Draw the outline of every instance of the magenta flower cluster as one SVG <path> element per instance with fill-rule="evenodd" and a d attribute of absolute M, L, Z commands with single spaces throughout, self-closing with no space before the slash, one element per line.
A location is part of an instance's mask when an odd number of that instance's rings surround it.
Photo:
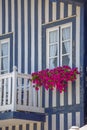
<path fill-rule="evenodd" d="M 81 73 L 79 73 L 77 68 L 73 68 L 73 69 L 68 66 L 64 66 L 62 67 L 57 67 L 53 69 L 47 69 L 33 73 L 32 74 L 32 81 L 35 85 L 35 89 L 38 90 L 41 86 L 45 87 L 46 91 L 47 90 L 51 89 L 52 91 L 56 86 L 56 89 L 60 92 L 65 91 L 67 86 L 68 86 L 68 81 L 72 81 L 72 82 L 76 80 L 76 75 L 79 74 Z"/>

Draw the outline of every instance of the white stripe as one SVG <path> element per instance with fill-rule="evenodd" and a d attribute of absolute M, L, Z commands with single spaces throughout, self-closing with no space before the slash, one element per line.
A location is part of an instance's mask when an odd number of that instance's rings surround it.
<path fill-rule="evenodd" d="M 49 107 L 49 90 L 45 90 L 45 107 Z"/>
<path fill-rule="evenodd" d="M 15 130 L 19 130 L 19 126 L 17 124 L 15 127 Z"/>
<path fill-rule="evenodd" d="M 11 26 L 13 34 L 13 67 L 15 64 L 15 34 L 14 21 L 15 20 L 14 15 L 14 0 L 11 0 L 11 19 L 12 23 L 11 21 Z"/>
<path fill-rule="evenodd" d="M 1 17 L 0 22 L 0 34 L 2 34 L 2 0 L 0 0 L 0 19 Z"/>
<path fill-rule="evenodd" d="M 60 120 L 59 118 L 60 122 L 60 130 L 64 130 L 64 114 L 60 114 Z"/>
<path fill-rule="evenodd" d="M 2 130 L 6 130 L 6 128 L 4 127 L 2 127 Z"/>
<path fill-rule="evenodd" d="M 18 0 L 18 72 L 21 72 L 21 53 L 22 55 L 21 50 L 21 0 Z"/>
<path fill-rule="evenodd" d="M 78 5 L 76 8 L 76 15 L 77 13 L 76 20 L 76 68 L 77 66 L 80 71 L 80 8 Z M 76 104 L 79 104 L 80 102 L 80 77 L 79 75 L 76 81 Z"/>
<path fill-rule="evenodd" d="M 64 3 L 60 2 L 60 19 L 63 19 L 64 17 Z"/>
<path fill-rule="evenodd" d="M 44 130 L 48 130 L 48 116 L 46 116 L 46 122 L 44 124 Z"/>
<path fill-rule="evenodd" d="M 60 106 L 64 106 L 64 92 L 63 92 L 61 93 L 60 94 Z"/>
<path fill-rule="evenodd" d="M 76 15 L 77 13 L 76 20 L 76 67 L 78 67 L 80 71 L 80 7 L 78 5 L 76 8 Z"/>
<path fill-rule="evenodd" d="M 9 32 L 8 31 L 8 0 L 5 0 L 5 33 Z"/>
<path fill-rule="evenodd" d="M 52 5 L 52 20 L 55 21 L 56 19 L 56 2 L 53 2 Z"/>
<path fill-rule="evenodd" d="M 23 129 L 21 130 L 26 130 L 26 124 L 23 124 L 22 127 Z"/>
<path fill-rule="evenodd" d="M 56 107 L 56 88 L 54 88 L 54 90 L 52 92 L 52 106 L 55 107 Z"/>
<path fill-rule="evenodd" d="M 12 130 L 12 126 L 9 126 L 9 130 Z"/>
<path fill-rule="evenodd" d="M 80 127 L 80 112 L 76 112 L 76 126 Z"/>
<path fill-rule="evenodd" d="M 72 124 L 72 113 L 68 113 L 68 129 L 71 128 Z"/>
<path fill-rule="evenodd" d="M 72 105 L 72 84 L 69 80 L 68 85 L 68 105 Z"/>
<path fill-rule="evenodd" d="M 35 46 L 34 45 L 35 41 L 34 38 L 35 40 L 34 35 L 34 15 L 35 17 L 34 12 L 34 0 L 31 0 L 31 8 L 32 6 L 31 11 L 31 72 L 34 72 L 34 67 L 35 63 L 34 65 L 35 53 Z"/>
<path fill-rule="evenodd" d="M 68 4 L 68 17 L 72 16 L 72 5 L 70 4 Z"/>
<path fill-rule="evenodd" d="M 28 124 L 30 125 L 29 129 L 32 130 L 33 130 L 33 123 Z"/>
<path fill-rule="evenodd" d="M 48 23 L 49 21 L 49 0 L 45 0 L 45 23 Z"/>
<path fill-rule="evenodd" d="M 28 73 L 28 11 L 27 13 L 28 7 L 27 9 L 28 5 L 28 1 L 26 0 L 24 0 L 24 12 L 25 20 L 24 18 L 25 28 L 25 73 Z"/>
<path fill-rule="evenodd" d="M 56 130 L 56 115 L 52 115 L 52 130 Z"/>
<path fill-rule="evenodd" d="M 37 123 L 37 129 L 40 130 L 41 130 L 41 123 Z"/>
<path fill-rule="evenodd" d="M 42 14 L 41 10 L 42 0 L 38 0 L 38 70 L 41 70 L 42 66 L 41 68 L 42 64 L 41 65 L 42 62 L 42 58 L 41 60 L 42 54 L 42 32 L 41 34 L 42 30 L 41 19 L 41 14 Z"/>

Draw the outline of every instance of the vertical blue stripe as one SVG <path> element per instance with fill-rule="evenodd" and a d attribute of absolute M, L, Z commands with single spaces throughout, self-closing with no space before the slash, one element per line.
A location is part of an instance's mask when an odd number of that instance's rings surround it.
<path fill-rule="evenodd" d="M 72 126 L 75 126 L 76 124 L 76 118 L 74 110 L 72 113 Z"/>
<path fill-rule="evenodd" d="M 57 129 L 60 130 L 60 126 L 59 125 L 60 121 L 59 118 L 59 114 L 56 114 L 56 129 L 57 130 Z"/>
<path fill-rule="evenodd" d="M 42 121 L 41 123 L 41 130 L 45 130 L 44 127 L 44 123 Z"/>
<path fill-rule="evenodd" d="M 38 0 L 35 0 L 35 14 L 34 12 L 35 16 L 35 22 L 34 20 L 35 28 L 35 71 L 38 71 L 38 16 L 39 18 L 38 13 Z M 39 51 L 40 51 L 40 50 L 39 49 Z"/>
<path fill-rule="evenodd" d="M 31 0 L 28 0 L 28 6 L 27 4 L 28 8 L 28 72 L 30 75 L 31 71 Z"/>
<path fill-rule="evenodd" d="M 13 34 L 13 33 L 9 35 L 11 35 L 10 38 L 10 72 L 14 71 L 13 70 Z"/>
<path fill-rule="evenodd" d="M 15 15 L 14 13 L 15 17 L 14 15 L 15 19 L 15 66 L 18 67 L 18 9 L 17 0 L 15 0 L 14 3 L 14 11 Z"/>
<path fill-rule="evenodd" d="M 9 130 L 8 126 L 7 128 L 6 126 L 5 130 Z"/>
<path fill-rule="evenodd" d="M 37 125 L 38 124 L 34 123 L 34 129 L 32 130 L 37 130 Z"/>
<path fill-rule="evenodd" d="M 49 2 L 49 21 L 52 21 L 52 2 Z"/>
<path fill-rule="evenodd" d="M 74 2 L 72 5 L 72 15 L 76 15 L 76 4 Z"/>
<path fill-rule="evenodd" d="M 65 2 L 64 5 L 64 17 L 68 17 L 68 2 Z"/>
<path fill-rule="evenodd" d="M 2 34 L 6 33 L 5 32 L 5 0 L 2 0 Z"/>
<path fill-rule="evenodd" d="M 21 61 L 21 72 L 24 73 L 24 68 L 25 62 L 24 58 L 25 56 L 25 52 L 24 39 L 24 0 L 21 0 L 21 50 L 22 54 L 21 52 L 22 57 L 20 58 L 22 58 Z"/>
<path fill-rule="evenodd" d="M 30 125 L 28 124 L 26 124 L 26 130 L 30 130 Z"/>
<path fill-rule="evenodd" d="M 11 0 L 8 0 L 8 32 L 11 32 Z"/>
<path fill-rule="evenodd" d="M 72 105 L 75 105 L 76 103 L 76 87 L 75 89 L 76 85 L 75 82 L 72 82 Z"/>
<path fill-rule="evenodd" d="M 19 130 L 22 130 L 22 125 L 19 125 Z"/>
<path fill-rule="evenodd" d="M 48 130 L 52 130 L 52 116 L 53 115 L 49 114 L 48 119 Z"/>
<path fill-rule="evenodd" d="M 15 126 L 12 126 L 12 130 L 15 130 Z"/>
<path fill-rule="evenodd" d="M 52 90 L 49 90 L 49 107 L 52 107 Z"/>
<path fill-rule="evenodd" d="M 42 24 L 45 23 L 45 0 L 42 0 Z"/>
<path fill-rule="evenodd" d="M 60 2 L 57 2 L 56 5 L 56 19 L 60 19 Z"/>
<path fill-rule="evenodd" d="M 64 116 L 64 130 L 68 130 L 68 124 L 67 113 L 65 113 Z"/>

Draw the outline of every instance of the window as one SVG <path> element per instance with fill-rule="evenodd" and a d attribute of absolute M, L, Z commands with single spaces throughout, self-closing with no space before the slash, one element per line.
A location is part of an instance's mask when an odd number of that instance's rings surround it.
<path fill-rule="evenodd" d="M 3 74 L 9 72 L 9 54 L 10 56 L 9 52 L 10 54 L 9 45 L 9 37 L 8 39 L 0 40 L 0 74 Z"/>
<path fill-rule="evenodd" d="M 47 30 L 47 36 L 46 34 L 47 38 L 47 67 L 52 68 L 56 68 L 54 67 L 66 65 L 72 66 L 72 24 L 70 23 L 71 24 L 67 24 L 55 27 L 48 29 Z"/>

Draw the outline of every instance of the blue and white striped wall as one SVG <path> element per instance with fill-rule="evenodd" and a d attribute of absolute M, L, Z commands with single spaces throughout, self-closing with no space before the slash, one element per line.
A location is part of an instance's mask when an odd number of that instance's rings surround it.
<path fill-rule="evenodd" d="M 0 0 L 0 35 L 5 34 L 9 34 L 9 32 L 13 32 L 13 58 L 10 60 L 13 60 L 13 65 L 17 66 L 19 72 L 25 73 L 29 73 L 46 68 L 46 33 L 45 33 L 47 28 L 62 24 L 69 22 L 72 22 L 73 30 L 73 36 L 72 34 L 73 39 L 72 44 L 73 42 L 73 64 L 80 69 L 83 65 L 83 49 L 82 51 L 83 45 L 83 18 L 83 5 L 80 3 L 76 2 L 76 3 L 71 1 L 71 0 L 65 2 L 65 0 L 61 0 L 61 2 L 50 2 L 50 0 Z M 83 100 L 83 84 L 82 77 L 77 76 L 79 77 L 78 78 L 76 82 L 72 84 L 73 83 L 69 82 L 69 86 L 66 93 L 59 94 L 56 90 L 52 92 L 47 91 L 43 90 L 43 93 L 42 106 L 46 108 L 46 112 L 47 114 L 46 119 L 46 123 L 38 125 L 38 123 L 34 124 L 31 123 L 29 130 L 64 130 L 69 128 L 73 125 L 77 125 L 78 126 L 83 125 L 84 121 Z"/>

